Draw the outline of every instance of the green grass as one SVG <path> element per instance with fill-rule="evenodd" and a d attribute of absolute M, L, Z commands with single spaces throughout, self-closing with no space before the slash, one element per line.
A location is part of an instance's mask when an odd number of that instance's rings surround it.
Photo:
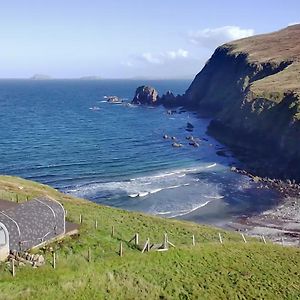
<path fill-rule="evenodd" d="M 17 267 L 16 277 L 12 278 L 8 265 L 3 262 L 0 266 L 0 299 L 147 299 L 295 299 L 299 298 L 300 282 L 300 250 L 295 248 L 284 248 L 277 245 L 265 244 L 257 240 L 246 238 L 250 241 L 246 245 L 239 234 L 197 224 L 153 217 L 138 213 L 133 213 L 102 206 L 62 194 L 52 188 L 13 177 L 0 176 L 0 197 L 22 201 L 41 195 L 47 195 L 60 200 L 68 211 L 68 218 L 73 221 L 79 221 L 79 215 L 83 214 L 83 223 L 78 236 L 51 244 L 58 256 L 56 270 L 51 267 L 51 254 L 48 246 L 38 251 L 45 254 L 47 262 L 45 266 L 35 269 L 28 267 Z M 142 253 L 127 242 L 137 231 L 140 235 L 140 242 L 143 243 L 149 237 L 154 243 L 162 242 L 164 232 L 168 233 L 169 240 L 176 245 L 175 249 L 160 253 L 156 252 Z M 118 253 L 120 241 L 124 242 L 124 256 L 119 258 Z M 90 247 L 92 254 L 92 261 L 88 263 L 87 254 Z M 218 242 L 218 232 L 222 233 L 224 244 Z M 196 239 L 196 246 L 191 246 L 193 233 Z M 111 226 L 115 226 L 115 236 L 111 237 Z M 98 223 L 98 230 L 93 226 L 96 219 Z"/>

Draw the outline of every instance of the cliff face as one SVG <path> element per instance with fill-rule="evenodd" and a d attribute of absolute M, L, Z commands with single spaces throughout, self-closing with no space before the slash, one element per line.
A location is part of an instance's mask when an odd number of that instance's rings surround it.
<path fill-rule="evenodd" d="M 207 111 L 214 117 L 209 127 L 209 132 L 223 142 L 232 146 L 240 146 L 251 151 L 258 156 L 267 160 L 277 165 L 277 171 L 281 174 L 272 174 L 273 170 L 268 175 L 279 175 L 285 177 L 292 177 L 300 179 L 300 25 L 295 25 L 274 33 L 244 39 L 223 45 L 217 49 L 203 69 L 195 78 L 184 97 L 185 105 L 195 108 L 201 111 Z"/>

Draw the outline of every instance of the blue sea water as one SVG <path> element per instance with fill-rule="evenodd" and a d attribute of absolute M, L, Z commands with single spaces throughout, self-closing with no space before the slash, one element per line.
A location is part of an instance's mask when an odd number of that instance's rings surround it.
<path fill-rule="evenodd" d="M 168 217 L 176 217 L 217 224 L 230 220 L 243 214 L 256 212 L 270 207 L 278 201 L 278 195 L 273 191 L 261 189 L 246 177 L 230 172 L 229 165 L 235 162 L 229 150 L 207 135 L 206 130 L 209 120 L 200 118 L 193 113 L 178 109 L 176 114 L 168 114 L 164 107 L 140 107 L 128 105 L 134 94 L 136 87 L 145 83 L 154 86 L 161 93 L 171 90 L 176 94 L 186 90 L 190 82 L 186 80 L 143 81 L 139 80 L 47 80 L 43 81 L 27 80 L 0 80 L 0 174 L 16 175 L 50 185 L 64 192 L 89 199 L 98 203 Z M 103 98 L 108 95 L 115 95 L 125 100 L 125 105 L 110 104 Z M 164 134 L 176 137 L 177 141 L 184 145 L 180 148 L 172 147 L 172 140 L 163 139 Z M 192 147 L 186 137 L 192 135 L 199 139 L 200 148 Z M 193 132 L 186 132 L 187 121 L 194 126 Z"/>

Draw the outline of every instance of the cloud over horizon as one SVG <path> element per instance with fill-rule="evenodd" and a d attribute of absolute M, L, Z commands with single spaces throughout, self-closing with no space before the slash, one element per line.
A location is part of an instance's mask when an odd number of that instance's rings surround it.
<path fill-rule="evenodd" d="M 139 72 L 139 74 L 161 74 L 167 76 L 174 76 L 174 74 L 195 74 L 200 71 L 215 48 L 226 42 L 254 35 L 254 29 L 244 29 L 238 26 L 221 26 L 223 27 L 211 28 L 206 28 L 201 30 L 186 32 L 185 39 L 183 39 L 175 50 L 163 50 L 159 52 L 151 51 L 147 51 L 137 54 L 130 55 L 127 60 L 123 61 L 121 64 L 131 70 L 131 72 Z M 194 43 L 197 47 L 193 47 Z"/>
<path fill-rule="evenodd" d="M 255 33 L 253 29 L 243 29 L 238 26 L 231 26 L 227 25 L 229 26 L 225 26 L 214 28 L 206 28 L 201 30 L 195 31 L 190 31 L 188 34 L 188 40 L 192 43 L 196 45 L 206 48 L 214 48 L 224 43 L 243 38 L 251 36 Z"/>
<path fill-rule="evenodd" d="M 134 58 L 139 61 L 151 64 L 163 64 L 171 60 L 182 59 L 188 58 L 189 54 L 190 53 L 186 50 L 179 48 L 180 49 L 161 52 L 159 53 L 145 52 L 140 55 L 138 55 Z"/>

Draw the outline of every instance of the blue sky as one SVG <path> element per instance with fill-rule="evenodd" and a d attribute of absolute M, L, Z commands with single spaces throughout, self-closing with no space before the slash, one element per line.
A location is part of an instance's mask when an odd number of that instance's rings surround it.
<path fill-rule="evenodd" d="M 96 75 L 106 78 L 127 78 L 143 76 L 164 78 L 193 76 L 199 71 L 218 45 L 230 40 L 256 34 L 274 31 L 300 21 L 300 0 L 243 1 L 159 0 L 112 0 L 106 1 L 98 0 L 0 0 L 0 77 L 7 78 L 29 77 L 36 73 L 46 74 L 58 78 L 70 78 L 91 75 Z"/>

